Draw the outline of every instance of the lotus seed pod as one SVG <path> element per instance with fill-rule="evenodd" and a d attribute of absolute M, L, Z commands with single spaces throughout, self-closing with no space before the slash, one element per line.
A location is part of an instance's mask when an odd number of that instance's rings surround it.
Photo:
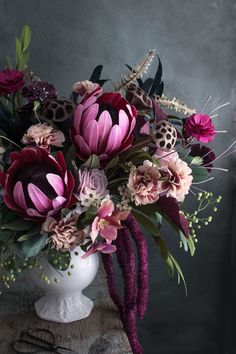
<path fill-rule="evenodd" d="M 170 151 L 174 148 L 177 138 L 177 132 L 174 126 L 168 122 L 164 120 L 162 120 L 157 123 L 156 128 L 156 143 L 158 147 L 162 150 L 166 151 Z"/>

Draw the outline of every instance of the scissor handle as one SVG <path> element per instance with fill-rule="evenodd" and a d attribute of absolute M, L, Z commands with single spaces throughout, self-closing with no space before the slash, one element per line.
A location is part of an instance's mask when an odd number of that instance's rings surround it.
<path fill-rule="evenodd" d="M 50 350 L 56 349 L 55 342 L 55 337 L 53 333 L 49 330 L 41 328 L 38 328 L 34 329 L 30 329 L 26 331 L 23 331 L 21 337 L 22 337 L 26 336 L 30 338 L 46 345 L 50 347 L 52 349 Z M 52 340 L 50 341 L 44 339 L 37 335 L 37 333 L 43 333 L 48 334 L 51 336 Z"/>
<path fill-rule="evenodd" d="M 44 349 L 42 350 L 50 352 L 52 351 L 52 347 L 44 346 L 46 345 L 41 345 L 32 341 L 32 342 L 26 339 L 24 339 L 23 338 L 12 342 L 11 346 L 15 353 L 22 354 L 35 354 L 41 352 L 40 348 L 41 349 Z M 25 349 L 19 349 L 19 346 L 16 346 L 21 343 L 37 348 L 37 349 L 29 351 L 25 351 Z"/>

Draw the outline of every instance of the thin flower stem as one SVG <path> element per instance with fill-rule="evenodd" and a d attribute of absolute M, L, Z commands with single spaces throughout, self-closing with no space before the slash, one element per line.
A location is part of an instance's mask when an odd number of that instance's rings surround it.
<path fill-rule="evenodd" d="M 2 135 L 0 135 L 0 138 L 3 139 L 4 139 L 11 143 L 20 149 L 22 148 L 17 144 L 8 138 Z"/>
<path fill-rule="evenodd" d="M 198 184 L 196 185 L 208 182 L 216 178 L 214 177 L 212 177 L 203 181 L 197 182 L 193 182 L 192 185 L 195 185 Z"/>

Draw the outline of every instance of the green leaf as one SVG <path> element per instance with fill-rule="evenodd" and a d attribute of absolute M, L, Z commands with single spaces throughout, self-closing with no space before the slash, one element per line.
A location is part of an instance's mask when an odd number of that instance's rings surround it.
<path fill-rule="evenodd" d="M 37 255 L 46 245 L 46 244 L 48 237 L 47 235 L 42 235 L 38 234 L 27 240 L 20 243 L 18 244 L 20 245 L 19 248 L 21 252 L 24 257 L 32 257 Z"/>
<path fill-rule="evenodd" d="M 203 160 L 202 157 L 198 156 L 197 156 L 193 157 L 193 158 L 191 162 L 191 165 L 202 165 L 203 164 Z"/>
<path fill-rule="evenodd" d="M 71 170 L 73 168 L 72 165 L 72 161 L 74 161 L 75 157 L 75 149 L 74 145 L 71 145 L 69 149 L 67 151 L 65 155 L 65 159 L 67 167 L 67 168 Z"/>
<path fill-rule="evenodd" d="M 22 51 L 25 52 L 29 47 L 31 39 L 31 30 L 29 26 L 28 25 L 24 25 L 22 31 L 21 35 Z"/>
<path fill-rule="evenodd" d="M 40 234 L 40 233 L 42 226 L 41 224 L 37 224 L 35 225 L 34 223 L 34 226 L 24 234 L 22 235 L 18 238 L 17 237 L 17 242 L 22 242 L 31 238 L 36 235 Z"/>
<path fill-rule="evenodd" d="M 138 222 L 150 233 L 156 236 L 160 236 L 160 232 L 158 226 L 159 226 L 156 218 L 154 214 L 149 213 L 149 214 L 144 213 L 138 209 L 132 208 L 132 213 Z"/>
<path fill-rule="evenodd" d="M 7 241 L 15 234 L 10 230 L 1 230 L 0 233 L 0 241 L 2 242 Z"/>
<path fill-rule="evenodd" d="M 56 248 L 51 248 L 48 253 L 48 262 L 56 269 L 64 271 L 68 269 L 69 266 L 71 261 L 71 256 L 69 251 L 62 252 L 55 249 Z"/>
<path fill-rule="evenodd" d="M 92 223 L 97 214 L 98 209 L 96 207 L 92 206 L 89 209 L 81 214 L 80 215 L 77 221 L 77 227 L 79 230 L 83 230 L 84 229 Z"/>
<path fill-rule="evenodd" d="M 7 55 L 6 59 L 7 67 L 8 69 L 12 69 L 13 67 L 11 60 Z"/>
<path fill-rule="evenodd" d="M 119 161 L 119 157 L 117 156 L 115 157 L 108 162 L 108 163 L 104 168 L 105 171 L 109 171 L 108 170 L 113 168 L 116 167 Z"/>
<path fill-rule="evenodd" d="M 16 219 L 14 219 L 11 221 L 2 225 L 1 227 L 3 230 L 6 229 L 17 231 L 22 231 L 30 229 L 33 225 L 34 223 L 30 221 L 18 218 Z"/>
<path fill-rule="evenodd" d="M 144 160 L 148 160 L 152 161 L 152 159 L 151 155 L 147 152 L 143 150 L 134 150 L 136 151 L 131 151 L 124 157 L 123 161 L 125 161 L 130 162 L 128 161 L 137 162 L 135 163 L 141 162 L 141 164 Z"/>
<path fill-rule="evenodd" d="M 174 257 L 169 252 L 169 257 L 171 260 L 176 270 L 178 279 L 178 284 L 180 284 L 181 279 L 184 285 L 186 297 L 187 295 L 187 287 L 185 279 L 182 271 L 178 263 Z"/>
<path fill-rule="evenodd" d="M 15 39 L 16 51 L 16 68 L 19 69 L 20 69 L 20 65 L 22 52 L 22 46 L 21 41 L 17 38 Z"/>
<path fill-rule="evenodd" d="M 98 155 L 92 154 L 89 158 L 83 165 L 83 166 L 93 169 L 97 168 L 98 170 L 100 167 L 100 162 L 98 157 L 96 156 Z"/>
<path fill-rule="evenodd" d="M 178 263 L 173 256 L 168 250 L 167 246 L 163 239 L 159 236 L 160 237 L 155 237 L 154 235 L 154 239 L 156 243 L 160 249 L 161 255 L 165 261 L 169 271 L 171 277 L 173 277 L 176 270 L 178 283 L 179 284 L 180 284 L 181 279 L 184 285 L 186 297 L 187 295 L 187 288 L 185 279 L 182 271 Z"/>
<path fill-rule="evenodd" d="M 189 238 L 188 237 L 187 242 L 191 256 L 194 256 L 196 248 L 195 243 L 192 237 L 190 235 Z"/>
<path fill-rule="evenodd" d="M 208 178 L 208 173 L 206 169 L 202 167 L 199 167 L 195 165 L 193 166 L 191 165 L 193 180 L 193 182 L 199 182 L 203 181 Z"/>
<path fill-rule="evenodd" d="M 30 55 L 29 51 L 22 53 L 20 64 L 20 69 L 23 70 L 27 67 L 27 64 L 29 59 L 29 55 Z"/>

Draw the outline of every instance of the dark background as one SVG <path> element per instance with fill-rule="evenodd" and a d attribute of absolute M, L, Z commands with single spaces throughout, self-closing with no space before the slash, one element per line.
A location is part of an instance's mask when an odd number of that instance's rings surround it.
<path fill-rule="evenodd" d="M 0 0 L 0 68 L 4 67 L 4 59 L 6 55 L 12 56 L 14 52 L 14 37 L 20 33 L 22 25 L 26 23 L 32 28 L 33 38 L 31 49 L 31 68 L 44 80 L 54 83 L 61 95 L 69 95 L 73 82 L 89 78 L 93 68 L 98 64 L 104 64 L 104 76 L 117 81 L 125 70 L 124 63 L 134 65 L 144 54 L 147 49 L 156 48 L 161 58 L 164 69 L 165 95 L 176 96 L 191 106 L 200 109 L 209 94 L 213 96 L 211 107 L 219 100 L 231 101 L 231 105 L 222 110 L 219 117 L 214 121 L 218 130 L 228 129 L 229 134 L 219 134 L 214 143 L 214 148 L 217 153 L 222 152 L 235 138 L 236 100 L 236 40 L 236 2 L 232 0 L 167 0 L 163 1 L 147 0 L 93 0 L 10 0 Z M 196 254 L 193 258 L 178 247 L 178 237 L 173 231 L 164 228 L 162 234 L 183 269 L 188 286 L 188 298 L 185 298 L 183 287 L 177 285 L 176 279 L 170 279 L 156 246 L 150 241 L 150 252 L 151 290 L 148 310 L 145 318 L 139 325 L 140 338 L 146 354 L 235 354 L 235 286 L 236 269 L 235 262 L 235 180 L 235 158 L 232 156 L 216 165 L 231 168 L 229 173 L 216 173 L 216 179 L 207 186 L 216 193 L 223 195 L 223 201 L 211 225 L 199 233 L 199 241 Z"/>

